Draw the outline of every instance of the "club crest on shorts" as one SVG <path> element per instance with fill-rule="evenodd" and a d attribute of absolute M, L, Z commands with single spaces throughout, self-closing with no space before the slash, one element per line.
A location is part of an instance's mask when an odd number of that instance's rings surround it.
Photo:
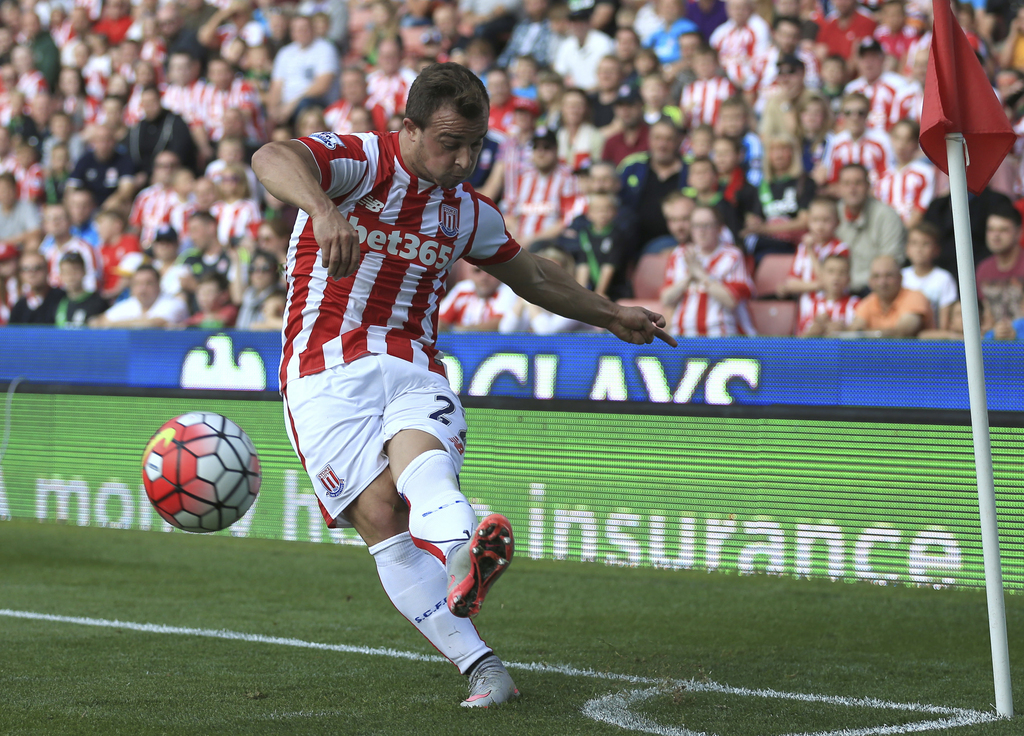
<path fill-rule="evenodd" d="M 345 481 L 339 478 L 328 463 L 323 469 L 318 472 L 317 476 L 326 490 L 326 496 L 333 498 L 338 496 L 344 491 Z"/>
<path fill-rule="evenodd" d="M 458 207 L 448 204 L 441 204 L 439 215 L 439 223 L 441 232 L 447 237 L 454 238 L 458 237 L 459 221 L 459 211 Z"/>

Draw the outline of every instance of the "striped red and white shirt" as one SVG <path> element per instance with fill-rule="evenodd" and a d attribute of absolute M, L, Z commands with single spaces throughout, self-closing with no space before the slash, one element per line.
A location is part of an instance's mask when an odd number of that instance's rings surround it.
<path fill-rule="evenodd" d="M 788 278 L 795 279 L 806 282 L 812 282 L 817 279 L 816 264 L 820 264 L 823 260 L 831 256 L 837 256 L 850 257 L 848 244 L 834 238 L 824 244 L 817 244 L 809 246 L 802 242 L 798 245 L 792 266 L 788 274 Z"/>
<path fill-rule="evenodd" d="M 44 172 L 40 164 L 36 163 L 26 168 L 15 164 L 12 172 L 15 178 L 18 192 L 18 197 L 23 201 L 33 204 L 39 203 L 42 197 L 44 186 Z"/>
<path fill-rule="evenodd" d="M 522 238 L 532 237 L 559 223 L 567 226 L 576 207 L 576 201 L 580 195 L 577 181 L 570 169 L 562 164 L 557 164 L 550 173 L 544 174 L 532 166 L 527 167 L 519 178 L 515 190 L 509 191 L 503 204 L 506 214 L 516 222 L 516 236 Z"/>
<path fill-rule="evenodd" d="M 256 140 L 266 140 L 265 124 L 262 107 L 257 89 L 250 83 L 240 78 L 235 78 L 227 90 L 220 90 L 212 84 L 205 84 L 195 99 L 196 118 L 203 126 L 210 141 L 217 142 L 223 137 L 223 119 L 225 111 L 229 109 L 237 109 L 243 112 L 246 126 L 247 137 Z"/>
<path fill-rule="evenodd" d="M 42 73 L 38 71 L 24 72 L 19 78 L 16 87 L 17 90 L 23 93 L 25 97 L 26 105 L 32 101 L 38 93 L 48 91 L 48 86 Z"/>
<path fill-rule="evenodd" d="M 709 254 L 699 254 L 700 261 L 706 273 L 730 291 L 738 303 L 736 308 L 730 309 L 710 295 L 702 284 L 692 283 L 676 306 L 670 326 L 672 334 L 684 336 L 726 336 L 746 333 L 737 313 L 741 303 L 752 298 L 753 284 L 746 270 L 744 254 L 733 245 L 721 243 Z M 687 280 L 689 275 L 684 246 L 677 246 L 670 254 L 666 270 L 665 287 Z"/>
<path fill-rule="evenodd" d="M 289 245 L 287 260 L 288 285 L 280 381 L 283 389 L 288 381 L 348 362 L 370 353 L 393 355 L 444 376 L 446 372 L 435 347 L 438 306 L 444 296 L 450 267 L 459 257 L 479 266 L 509 262 L 521 249 L 505 228 L 503 219 L 494 204 L 465 184 L 447 190 L 419 179 L 407 170 L 401 158 L 398 133 L 364 133 L 340 137 L 326 132 L 299 139 L 311 151 L 320 172 L 320 185 L 358 232 L 362 258 L 355 274 L 337 281 L 328 278 L 308 215 L 300 209 Z"/>
<path fill-rule="evenodd" d="M 902 89 L 893 107 L 889 125 L 894 125 L 901 120 L 907 119 L 915 121 L 920 121 L 923 110 L 924 94 L 923 85 L 916 80 L 912 80 Z"/>
<path fill-rule="evenodd" d="M 79 253 L 83 259 L 85 267 L 85 275 L 83 281 L 84 288 L 88 291 L 96 291 L 99 287 L 99 280 L 102 274 L 102 266 L 96 250 L 85 241 L 75 236 L 71 236 L 63 245 L 58 246 L 51 235 L 40 244 L 40 253 L 47 258 L 49 269 L 48 281 L 52 287 L 62 287 L 63 283 L 60 277 L 60 260 L 67 254 L 71 252 Z"/>
<path fill-rule="evenodd" d="M 886 133 L 869 129 L 856 141 L 847 130 L 836 135 L 825 155 L 824 162 L 828 175 L 828 183 L 834 183 L 838 181 L 841 169 L 848 163 L 859 163 L 867 169 L 873 186 L 890 168 L 895 167 L 895 159 L 890 140 Z"/>
<path fill-rule="evenodd" d="M 381 70 L 376 70 L 367 75 L 367 87 L 368 97 L 366 103 L 368 109 L 380 104 L 388 117 L 398 112 L 404 112 L 409 90 L 418 75 L 411 70 L 403 67 L 394 75 L 387 75 Z"/>
<path fill-rule="evenodd" d="M 836 300 L 827 299 L 823 290 L 813 293 L 806 293 L 801 296 L 799 303 L 798 322 L 796 335 L 803 335 L 820 315 L 826 315 L 829 321 L 849 325 L 855 316 L 855 309 L 860 299 L 853 295 L 848 295 Z"/>
<path fill-rule="evenodd" d="M 339 135 L 352 134 L 352 125 L 349 119 L 354 106 L 348 101 L 343 99 L 337 101 L 325 109 L 324 118 L 331 131 Z M 374 127 L 382 131 L 386 129 L 388 115 L 380 105 L 375 105 L 369 108 Z"/>
<path fill-rule="evenodd" d="M 162 106 L 166 109 L 179 115 L 190 125 L 201 123 L 200 116 L 200 100 L 207 86 L 205 82 L 198 80 L 186 85 L 168 85 L 162 96 Z"/>
<path fill-rule="evenodd" d="M 690 127 L 695 127 L 702 124 L 714 125 L 717 120 L 721 102 L 735 94 L 735 88 L 728 78 L 724 77 L 714 77 L 708 80 L 697 80 L 684 86 L 681 97 L 680 104 L 681 109 L 687 117 Z"/>
<path fill-rule="evenodd" d="M 709 45 L 717 51 L 720 63 L 733 83 L 744 89 L 750 89 L 756 81 L 752 66 L 755 58 L 765 53 L 771 45 L 771 28 L 761 16 L 752 15 L 743 26 L 739 26 L 731 19 L 719 26 L 710 36 Z"/>
<path fill-rule="evenodd" d="M 923 158 L 918 158 L 902 167 L 890 169 L 880 179 L 875 187 L 875 195 L 877 199 L 887 204 L 897 211 L 905 222 L 917 211 L 925 211 L 935 195 L 935 166 Z"/>
<path fill-rule="evenodd" d="M 875 82 L 869 83 L 865 77 L 860 77 L 848 83 L 844 89 L 844 94 L 860 93 L 866 96 L 869 102 L 869 114 L 867 120 L 867 124 L 869 128 L 883 132 L 889 130 L 899 119 L 893 120 L 893 110 L 905 87 L 909 84 L 909 80 L 894 72 L 883 72 Z"/>
<path fill-rule="evenodd" d="M 456 284 L 443 300 L 439 308 L 439 320 L 447 325 L 466 326 L 479 325 L 494 319 L 502 317 L 513 309 L 516 303 L 517 296 L 507 285 L 501 284 L 492 296 L 484 298 L 477 295 L 476 286 L 472 280 L 467 279 Z"/>
<path fill-rule="evenodd" d="M 242 238 L 248 231 L 250 226 L 259 223 L 263 218 L 255 200 L 249 199 L 241 199 L 231 203 L 219 201 L 211 209 L 211 214 L 217 218 L 217 235 L 220 242 L 226 245 L 237 239 Z"/>
<path fill-rule="evenodd" d="M 146 246 L 153 241 L 157 231 L 161 226 L 169 223 L 171 213 L 178 201 L 177 195 L 173 188 L 158 184 L 153 184 L 140 192 L 135 198 L 129 218 L 129 224 L 140 231 L 140 242 Z"/>

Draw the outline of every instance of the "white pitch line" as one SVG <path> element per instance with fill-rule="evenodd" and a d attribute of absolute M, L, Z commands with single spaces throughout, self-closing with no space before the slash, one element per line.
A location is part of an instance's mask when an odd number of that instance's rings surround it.
<path fill-rule="evenodd" d="M 787 735 L 792 736 L 882 736 L 972 725 L 999 720 L 1000 716 L 994 713 L 916 703 L 904 703 L 868 698 L 857 698 L 734 687 L 709 681 L 669 680 L 540 663 L 505 662 L 506 668 L 635 684 L 656 685 L 646 689 L 613 694 L 590 700 L 582 708 L 584 716 L 632 730 L 667 736 L 710 736 L 697 732 L 658 724 L 629 711 L 630 705 L 679 688 L 690 691 L 797 701 L 854 707 L 924 713 L 949 717 L 937 720 L 871 728 Z M 444 657 L 396 649 L 321 643 L 292 638 L 274 637 L 228 630 L 180 627 L 85 617 L 75 617 L 0 608 L 0 616 L 153 633 L 203 637 L 404 659 L 419 662 L 448 662 Z"/>
<path fill-rule="evenodd" d="M 859 699 L 780 692 L 769 690 L 751 690 L 724 686 L 717 683 L 699 683 L 678 681 L 651 688 L 615 693 L 586 701 L 582 713 L 591 719 L 615 725 L 625 729 L 664 736 L 714 736 L 703 732 L 659 724 L 631 711 L 630 706 L 655 696 L 672 693 L 671 684 L 684 685 L 689 690 L 751 696 L 790 699 L 808 702 L 820 702 L 847 706 L 946 714 L 952 717 L 935 720 L 918 721 L 904 724 L 799 734 L 789 734 L 785 736 L 886 736 L 968 726 L 999 720 L 1000 716 L 993 713 L 918 704 L 895 703 L 870 699 Z M 689 688 L 694 684 L 700 687 Z"/>

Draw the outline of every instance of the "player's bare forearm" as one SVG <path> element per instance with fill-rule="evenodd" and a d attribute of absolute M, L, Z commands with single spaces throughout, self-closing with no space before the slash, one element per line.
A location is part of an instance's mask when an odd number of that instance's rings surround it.
<path fill-rule="evenodd" d="M 311 153 L 299 141 L 279 141 L 266 144 L 253 155 L 251 165 L 258 178 L 268 192 L 285 203 L 298 207 L 312 216 L 322 215 L 335 206 L 320 187 L 319 172 Z"/>
<path fill-rule="evenodd" d="M 534 255 L 524 250 L 507 263 L 488 266 L 483 269 L 508 285 L 520 296 L 529 302 L 561 316 L 606 329 L 625 341 L 637 344 L 650 343 L 656 337 L 675 347 L 676 342 L 664 329 L 666 323 L 663 316 L 638 307 L 623 307 L 582 287 L 565 271 L 554 262 Z"/>
<path fill-rule="evenodd" d="M 322 266 L 327 269 L 327 275 L 335 280 L 350 276 L 358 267 L 361 255 L 360 244 L 353 228 L 322 189 L 319 180 L 320 173 L 312 154 L 303 143 L 296 141 L 271 142 L 257 151 L 252 160 L 252 168 L 263 185 L 271 195 L 306 212 L 312 221 L 314 237 L 321 250 Z"/>

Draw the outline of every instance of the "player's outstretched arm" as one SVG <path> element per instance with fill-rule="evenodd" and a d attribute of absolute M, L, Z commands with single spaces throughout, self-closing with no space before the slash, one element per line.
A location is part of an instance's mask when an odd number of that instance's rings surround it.
<path fill-rule="evenodd" d="M 311 152 L 299 141 L 279 141 L 266 144 L 254 154 L 251 165 L 261 183 L 275 197 L 306 212 L 311 218 L 314 236 L 322 251 L 322 264 L 328 271 L 328 276 L 337 279 L 351 275 L 359 266 L 360 252 L 358 237 L 354 229 L 337 208 L 321 187 L 320 172 Z"/>
<path fill-rule="evenodd" d="M 580 286 L 572 277 L 553 262 L 523 250 L 516 256 L 506 263 L 481 267 L 486 271 L 510 286 L 518 295 L 530 302 L 562 316 L 606 329 L 624 341 L 635 344 L 650 344 L 656 337 L 675 348 L 676 340 L 664 330 L 666 322 L 663 316 L 639 307 L 623 307 Z"/>

